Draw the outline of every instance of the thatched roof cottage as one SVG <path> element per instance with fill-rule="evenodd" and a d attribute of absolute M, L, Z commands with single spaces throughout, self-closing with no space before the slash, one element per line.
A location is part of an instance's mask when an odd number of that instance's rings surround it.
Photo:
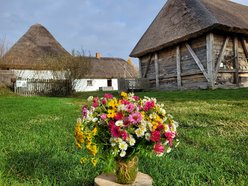
<path fill-rule="evenodd" d="M 66 59 L 66 60 L 74 58 L 70 53 L 66 51 L 45 27 L 39 24 L 35 24 L 29 28 L 29 29 L 13 46 L 3 57 L 2 61 L 0 63 L 0 69 L 7 70 L 12 70 L 16 75 L 18 79 L 52 79 L 53 75 L 50 71 L 54 69 L 54 64 L 50 65 L 49 66 L 49 62 L 56 62 L 50 59 L 56 57 L 60 60 Z M 80 75 L 81 80 L 78 80 L 76 88 L 77 91 L 99 90 L 99 87 L 108 87 L 109 89 L 118 90 L 118 78 L 133 78 L 137 77 L 137 72 L 133 64 L 129 63 L 124 60 L 119 58 L 101 57 L 99 52 L 95 57 L 81 57 L 82 67 L 79 68 L 82 69 L 82 75 Z M 88 61 L 90 68 L 85 71 L 84 61 Z"/>
<path fill-rule="evenodd" d="M 159 89 L 178 89 L 201 88 L 234 87 L 248 86 L 248 46 L 247 42 L 248 38 L 248 7 L 228 0 L 168 0 L 162 9 L 137 44 L 129 56 L 140 58 L 140 69 L 142 76 L 148 78 L 152 87 Z"/>

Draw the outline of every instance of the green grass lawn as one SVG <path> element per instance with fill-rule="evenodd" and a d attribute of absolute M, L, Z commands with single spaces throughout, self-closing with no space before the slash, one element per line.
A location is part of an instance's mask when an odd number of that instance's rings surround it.
<path fill-rule="evenodd" d="M 180 124 L 179 132 L 180 146 L 165 157 L 161 158 L 152 157 L 148 158 L 144 157 L 140 157 L 139 169 L 143 172 L 147 173 L 153 177 L 154 185 L 160 186 L 163 185 L 248 185 L 248 89 L 239 89 L 237 90 L 207 90 L 172 92 L 148 92 L 136 93 L 140 96 L 145 96 L 156 97 L 160 102 L 164 102 L 167 112 L 171 113 Z M 6 91 L 0 91 L 0 185 L 93 185 L 94 177 L 100 174 L 101 164 L 94 168 L 89 164 L 82 165 L 78 162 L 83 153 L 77 150 L 74 144 L 74 137 L 73 137 L 75 122 L 80 115 L 81 104 L 91 95 L 100 95 L 96 92 L 78 94 L 73 98 L 20 97 L 10 94 Z"/>

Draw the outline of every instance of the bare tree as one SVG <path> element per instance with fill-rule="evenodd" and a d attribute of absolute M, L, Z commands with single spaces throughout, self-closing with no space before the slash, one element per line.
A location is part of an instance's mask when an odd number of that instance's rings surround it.
<path fill-rule="evenodd" d="M 52 56 L 54 57 L 49 56 L 42 58 L 40 67 L 37 67 L 43 69 L 50 70 L 52 77 L 52 79 L 57 80 L 66 80 L 67 85 L 66 86 L 68 89 L 68 93 L 71 94 L 74 92 L 76 84 L 78 79 L 80 79 L 90 72 L 91 68 L 90 57 L 86 57 L 82 55 L 77 55 L 79 54 L 78 52 L 76 56 L 62 55 L 64 56 Z"/>
<path fill-rule="evenodd" d="M 5 36 L 4 38 L 0 38 L 0 58 L 2 58 L 7 51 L 8 50 L 8 46 Z"/>

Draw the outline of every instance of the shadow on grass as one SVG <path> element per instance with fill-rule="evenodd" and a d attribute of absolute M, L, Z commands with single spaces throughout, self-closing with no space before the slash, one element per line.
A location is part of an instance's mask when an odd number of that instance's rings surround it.
<path fill-rule="evenodd" d="M 55 184 L 62 185 L 92 185 L 92 179 L 84 177 L 84 174 L 81 166 L 78 166 L 78 162 L 74 163 L 69 160 L 63 162 L 63 157 L 58 158 L 58 157 L 54 158 L 51 152 L 16 152 L 8 154 L 5 170 L 4 174 L 6 178 L 11 178 L 19 182 L 29 182 L 33 183 L 38 182 L 43 184 L 41 185 L 57 185 Z M 76 172 L 75 169 L 79 169 Z"/>

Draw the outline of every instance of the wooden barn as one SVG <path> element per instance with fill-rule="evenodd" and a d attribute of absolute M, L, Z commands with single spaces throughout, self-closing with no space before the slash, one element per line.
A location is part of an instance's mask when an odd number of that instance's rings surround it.
<path fill-rule="evenodd" d="M 223 88 L 248 87 L 248 7 L 228 0 L 168 0 L 162 9 L 137 44 L 129 56 L 139 58 L 141 76 L 148 79 L 152 88 L 164 90 L 206 88 Z"/>

